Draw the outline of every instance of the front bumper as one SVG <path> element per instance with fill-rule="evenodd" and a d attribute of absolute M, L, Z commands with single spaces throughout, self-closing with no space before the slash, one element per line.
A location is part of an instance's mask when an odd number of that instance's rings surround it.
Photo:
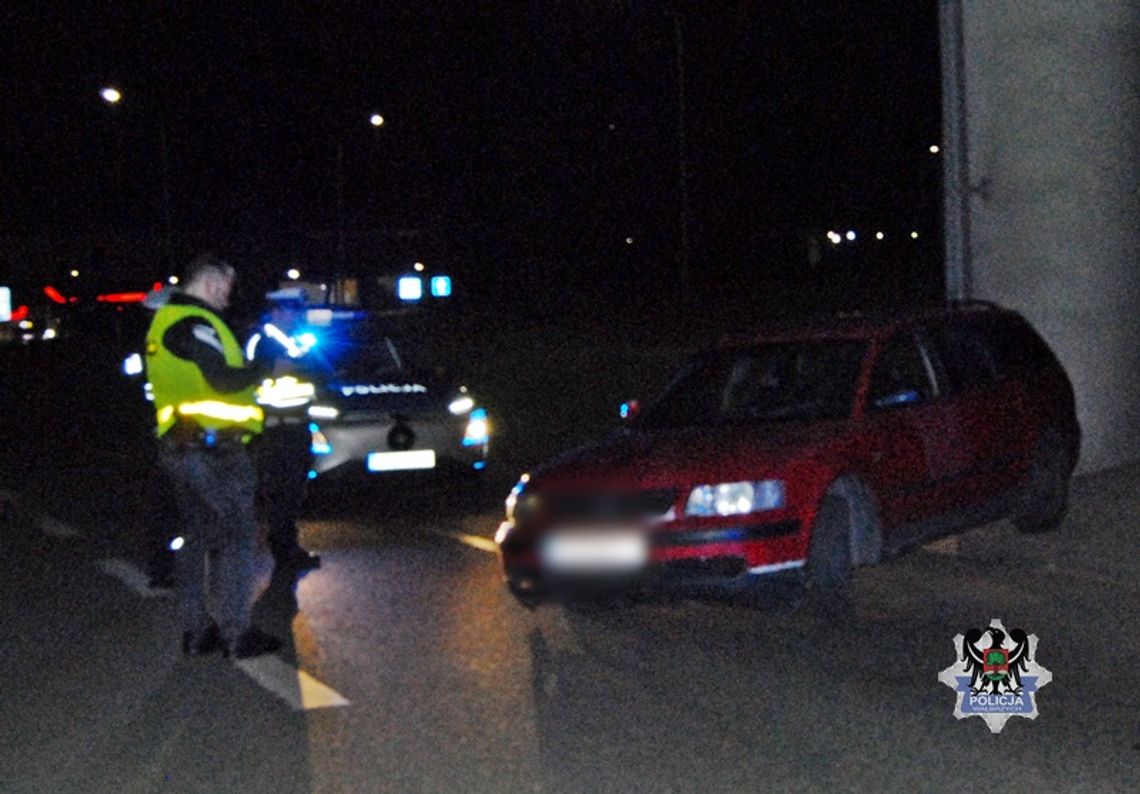
<path fill-rule="evenodd" d="M 464 445 L 464 422 L 428 420 L 402 422 L 387 421 L 313 423 L 314 438 L 323 437 L 322 444 L 314 444 L 311 478 L 335 473 L 347 475 L 366 476 L 430 469 L 440 471 L 478 471 L 485 465 L 489 451 L 489 442 Z"/>
<path fill-rule="evenodd" d="M 652 590 L 679 584 L 732 585 L 758 576 L 798 570 L 805 563 L 806 547 L 800 520 L 788 519 L 731 526 L 670 528 L 661 526 L 648 529 L 648 560 L 644 566 L 620 572 L 569 572 L 550 570 L 540 550 L 544 533 L 521 531 L 506 522 L 497 535 L 504 570 L 510 589 L 521 598 L 544 598 L 585 590 Z"/>

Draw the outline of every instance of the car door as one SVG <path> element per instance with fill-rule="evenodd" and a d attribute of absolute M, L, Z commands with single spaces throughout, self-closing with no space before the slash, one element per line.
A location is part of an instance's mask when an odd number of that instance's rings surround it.
<path fill-rule="evenodd" d="M 1024 417 L 1025 388 L 1015 379 L 1002 377 L 987 344 L 983 328 L 963 318 L 951 318 L 924 329 L 921 339 L 935 365 L 942 402 L 947 413 L 947 421 L 955 427 L 961 464 L 946 490 L 956 506 L 967 507 L 983 503 L 1009 489 L 1016 483 Z"/>
<path fill-rule="evenodd" d="M 940 508 L 937 489 L 945 479 L 953 438 L 948 436 L 930 366 L 912 331 L 904 331 L 895 334 L 880 345 L 872 369 L 865 414 L 868 436 L 871 476 L 880 504 L 881 517 L 888 532 L 894 527 L 922 521 L 937 513 Z"/>

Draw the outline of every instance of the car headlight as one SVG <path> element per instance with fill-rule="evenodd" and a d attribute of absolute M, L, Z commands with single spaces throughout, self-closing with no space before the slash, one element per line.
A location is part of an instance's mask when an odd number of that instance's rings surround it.
<path fill-rule="evenodd" d="M 142 358 L 140 354 L 136 352 L 131 354 L 124 359 L 122 365 L 122 371 L 124 375 L 131 377 L 142 374 L 144 370 L 144 366 Z"/>
<path fill-rule="evenodd" d="M 324 419 L 336 419 L 339 415 L 339 411 L 335 406 L 321 405 L 313 405 L 308 408 L 308 415 L 313 418 Z"/>
<path fill-rule="evenodd" d="M 481 408 L 472 411 L 465 429 L 464 437 L 462 442 L 464 446 L 475 446 L 488 443 L 490 430 L 488 418 L 485 410 Z"/>
<path fill-rule="evenodd" d="M 783 480 L 765 480 L 756 482 L 746 481 L 697 486 L 691 491 L 686 508 L 686 515 L 697 516 L 724 516 L 737 515 L 776 509 L 783 507 L 785 503 L 785 490 Z"/>
<path fill-rule="evenodd" d="M 458 416 L 471 412 L 475 405 L 474 399 L 469 396 L 465 395 L 460 395 L 451 401 L 448 406 L 449 411 L 454 415 Z"/>

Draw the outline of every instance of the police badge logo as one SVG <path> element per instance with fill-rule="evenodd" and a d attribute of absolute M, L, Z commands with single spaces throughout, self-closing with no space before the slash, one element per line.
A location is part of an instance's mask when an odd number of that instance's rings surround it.
<path fill-rule="evenodd" d="M 959 719 L 977 715 L 984 720 L 992 733 L 1000 733 L 1010 717 L 1015 715 L 1035 719 L 1038 715 L 1035 693 L 1052 680 L 1052 673 L 1035 661 L 1038 638 L 1016 628 L 1007 632 L 999 619 L 993 619 L 986 630 L 970 629 L 964 634 L 958 634 L 953 640 L 958 661 L 938 674 L 939 680 L 959 693 L 954 714 Z"/>

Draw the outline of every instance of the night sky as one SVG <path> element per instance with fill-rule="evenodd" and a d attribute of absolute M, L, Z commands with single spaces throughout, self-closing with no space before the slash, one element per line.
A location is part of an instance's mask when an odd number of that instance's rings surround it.
<path fill-rule="evenodd" d="M 420 261 L 455 274 L 475 294 L 511 294 L 516 301 L 586 303 L 622 293 L 675 297 L 680 290 L 681 228 L 677 9 L 684 66 L 690 292 L 706 302 L 753 287 L 806 288 L 835 268 L 864 287 L 885 280 L 935 290 L 941 271 L 941 162 L 928 148 L 940 139 L 940 86 L 936 2 L 609 2 L 477 3 L 416 2 L 253 5 L 243 9 L 196 3 L 69 5 L 66 14 L 6 6 L 3 16 L 4 128 L 0 166 L 0 278 L 49 277 L 77 265 L 109 282 L 162 277 L 199 249 L 212 249 L 266 279 L 293 265 L 321 275 L 342 268 L 366 278 Z M 824 236 L 829 229 L 859 231 L 857 244 L 831 247 Z M 105 84 L 122 90 L 123 102 L 111 107 L 98 97 Z M 347 241 L 343 267 L 337 244 L 342 222 Z M 878 229 L 888 237 L 877 249 L 870 241 Z M 382 128 L 368 124 L 374 111 L 385 116 Z"/>

